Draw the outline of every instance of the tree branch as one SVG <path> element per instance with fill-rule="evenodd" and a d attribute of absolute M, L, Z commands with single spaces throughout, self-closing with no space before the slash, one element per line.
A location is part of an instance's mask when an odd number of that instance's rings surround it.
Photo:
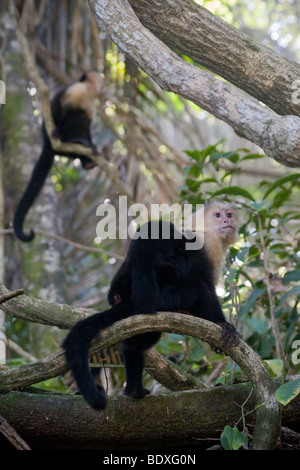
<path fill-rule="evenodd" d="M 211 71 L 221 76 L 250 95 L 255 97 L 280 114 L 284 115 L 293 114 L 299 116 L 300 112 L 300 104 L 292 101 L 293 83 L 300 78 L 300 65 L 287 59 L 270 48 L 260 44 L 243 32 L 228 24 L 192 0 L 150 0 L 128 0 L 141 22 L 154 34 L 167 45 L 191 58 Z"/>
<path fill-rule="evenodd" d="M 37 299 L 23 295 L 21 296 L 15 297 L 1 305 L 2 310 L 6 313 L 18 318 L 31 321 L 32 322 L 55 326 L 62 329 L 66 329 L 70 328 L 78 321 L 87 316 L 97 312 L 96 310 L 90 309 L 77 308 L 63 304 L 51 304 L 43 300 Z M 4 286 L 0 284 L 0 296 L 9 294 L 11 292 Z"/>
<path fill-rule="evenodd" d="M 37 229 L 34 234 L 40 234 L 48 238 L 52 238 L 74 247 L 76 249 L 92 253 L 104 254 L 108 256 L 113 257 L 121 261 L 123 261 L 125 257 L 117 253 L 107 250 L 86 245 L 80 244 L 82 243 L 75 242 L 65 237 L 52 233 Z M 14 234 L 14 229 L 0 229 L 0 234 Z"/>
<path fill-rule="evenodd" d="M 17 296 L 25 294 L 24 293 L 24 289 L 18 289 L 18 290 L 11 292 L 7 293 L 9 294 L 5 294 L 1 296 L 0 297 L 0 304 L 1 304 Z"/>
<path fill-rule="evenodd" d="M 7 420 L 0 416 L 0 431 L 17 450 L 31 450 L 27 443 L 26 443 L 16 431 L 7 421 Z"/>
<path fill-rule="evenodd" d="M 263 149 L 268 156 L 288 166 L 300 166 L 300 118 L 296 116 L 279 116 L 254 99 L 246 96 L 241 92 L 181 59 L 162 42 L 140 23 L 127 0 L 89 0 L 89 4 L 94 12 L 98 26 L 143 70 L 150 76 L 165 90 L 174 92 L 192 101 L 218 118 L 229 124 L 238 135 L 252 141 Z"/>

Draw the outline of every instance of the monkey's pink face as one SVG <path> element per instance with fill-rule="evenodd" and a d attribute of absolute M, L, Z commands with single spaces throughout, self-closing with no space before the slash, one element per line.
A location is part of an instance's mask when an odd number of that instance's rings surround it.
<path fill-rule="evenodd" d="M 228 209 L 223 207 L 221 208 L 216 208 L 213 212 L 213 217 L 215 221 L 217 230 L 218 233 L 225 238 L 228 236 L 233 235 L 236 231 L 236 215 L 235 213 L 232 209 Z"/>
<path fill-rule="evenodd" d="M 235 234 L 237 227 L 237 219 L 235 211 L 231 207 L 217 206 L 212 207 L 208 217 L 206 221 L 208 230 L 218 234 L 223 238 L 226 238 Z"/>

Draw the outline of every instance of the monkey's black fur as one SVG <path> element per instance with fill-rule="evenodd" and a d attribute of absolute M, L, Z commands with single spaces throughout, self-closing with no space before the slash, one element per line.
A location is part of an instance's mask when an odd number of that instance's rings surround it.
<path fill-rule="evenodd" d="M 62 98 L 68 87 L 65 87 L 54 96 L 51 102 L 51 110 L 55 128 L 53 136 L 59 138 L 62 142 L 79 143 L 92 149 L 93 154 L 97 155 L 98 153 L 96 148 L 92 141 L 90 130 L 91 121 L 90 117 L 83 109 L 79 109 L 75 107 L 62 105 Z M 27 236 L 23 231 L 23 226 L 26 215 L 42 188 L 53 163 L 55 154 L 59 154 L 59 152 L 53 150 L 49 137 L 48 137 L 44 122 L 42 126 L 43 147 L 39 158 L 34 168 L 29 182 L 15 212 L 13 224 L 15 234 L 21 241 L 26 242 L 32 241 L 35 235 L 32 229 Z M 83 168 L 87 169 L 95 167 L 95 163 L 87 157 L 75 154 L 66 154 L 65 151 L 62 155 L 66 156 L 72 159 L 80 158 Z M 84 83 L 86 79 L 86 74 L 84 74 L 79 81 Z"/>
<path fill-rule="evenodd" d="M 88 353 L 91 341 L 97 336 L 100 331 L 110 326 L 119 320 L 137 314 L 153 314 L 157 311 L 183 311 L 221 325 L 223 329 L 223 345 L 225 349 L 232 344 L 237 344 L 239 336 L 234 327 L 226 322 L 213 283 L 213 267 L 204 248 L 197 250 L 186 250 L 186 237 L 177 240 L 174 236 L 176 229 L 170 223 L 171 231 L 170 239 L 150 239 L 137 238 L 131 241 L 127 256 L 112 281 L 108 297 L 111 308 L 101 313 L 98 313 L 79 322 L 71 329 L 63 344 L 65 351 L 68 367 L 71 370 L 79 390 L 90 406 L 96 409 L 104 409 L 107 401 L 103 388 L 97 389 L 88 366 Z M 142 378 L 144 359 L 143 352 L 153 346 L 160 339 L 160 333 L 151 332 L 131 337 L 123 342 L 122 352 L 126 370 L 126 385 L 124 393 L 129 396 L 137 398 L 143 397 L 150 392 L 142 387 Z M 155 221 L 144 225 L 143 227 L 159 227 L 160 231 L 167 222 Z"/>

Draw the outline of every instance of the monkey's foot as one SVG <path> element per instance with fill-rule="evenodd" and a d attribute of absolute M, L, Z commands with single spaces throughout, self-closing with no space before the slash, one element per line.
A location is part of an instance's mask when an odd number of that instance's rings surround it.
<path fill-rule="evenodd" d="M 140 399 L 138 398 L 143 398 L 148 395 L 150 394 L 150 390 L 149 390 L 145 388 L 137 389 L 128 390 L 126 386 L 124 390 L 124 395 L 128 396 L 131 398 Z"/>
<path fill-rule="evenodd" d="M 225 322 L 221 323 L 218 324 L 222 327 L 221 340 L 222 344 L 221 348 L 211 346 L 212 350 L 218 353 L 219 354 L 225 354 L 229 347 L 233 346 L 237 346 L 238 343 L 240 338 L 240 334 L 237 331 L 234 326 L 229 323 Z"/>

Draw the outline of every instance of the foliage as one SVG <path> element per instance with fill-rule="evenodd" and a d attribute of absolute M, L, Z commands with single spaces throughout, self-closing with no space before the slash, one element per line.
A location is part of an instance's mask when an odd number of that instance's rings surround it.
<path fill-rule="evenodd" d="M 241 432 L 235 427 L 225 426 L 225 427 L 221 435 L 221 443 L 222 447 L 226 450 L 238 450 L 240 447 L 249 445 L 248 444 L 248 439 L 246 435 Z"/>

